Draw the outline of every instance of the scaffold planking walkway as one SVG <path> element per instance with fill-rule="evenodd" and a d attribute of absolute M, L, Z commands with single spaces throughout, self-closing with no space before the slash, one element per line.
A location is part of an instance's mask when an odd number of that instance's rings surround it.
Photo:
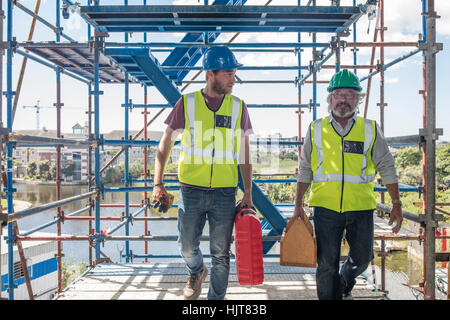
<path fill-rule="evenodd" d="M 187 271 L 184 263 L 180 260 L 176 262 L 157 262 L 122 264 L 106 263 L 100 264 L 89 271 L 76 281 L 67 287 L 65 291 L 55 297 L 55 300 L 183 300 L 183 287 L 187 279 Z M 317 300 L 315 276 L 315 269 L 307 268 L 279 266 L 279 261 L 265 261 L 264 265 L 265 277 L 263 284 L 255 286 L 243 286 L 238 283 L 235 261 L 232 260 L 226 300 Z M 383 293 L 375 291 L 374 285 L 368 282 L 364 277 L 360 276 L 352 293 L 355 300 L 375 300 L 384 299 Z M 205 300 L 207 295 L 210 275 L 208 275 L 202 286 L 202 290 L 199 300 Z M 205 259 L 206 263 L 210 271 L 210 260 Z"/>
<path fill-rule="evenodd" d="M 183 287 L 187 279 L 187 271 L 184 263 L 181 258 L 166 260 L 159 258 L 147 263 L 102 263 L 91 269 L 76 281 L 70 285 L 60 294 L 55 297 L 56 300 L 183 300 Z M 238 281 L 235 260 L 231 259 L 229 283 L 226 300 L 317 300 L 315 274 L 315 268 L 305 268 L 280 266 L 278 258 L 264 257 L 264 269 L 265 275 L 263 284 L 256 286 L 241 286 Z M 379 300 L 387 298 L 382 292 L 376 290 L 375 285 L 367 280 L 367 276 L 371 271 L 370 266 L 363 275 L 357 278 L 357 283 L 352 292 L 354 300 Z M 384 234 L 389 234 L 393 226 L 388 226 L 386 220 L 375 217 L 375 233 Z M 205 300 L 208 290 L 210 276 L 208 275 L 202 286 L 202 292 L 199 299 Z M 210 271 L 210 259 L 204 258 Z M 403 234 L 409 231 L 402 228 L 399 232 Z M 280 253 L 277 245 L 273 252 Z"/>

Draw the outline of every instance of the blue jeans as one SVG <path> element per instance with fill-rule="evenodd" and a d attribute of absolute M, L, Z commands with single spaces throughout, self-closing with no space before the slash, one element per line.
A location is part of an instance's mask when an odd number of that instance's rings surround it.
<path fill-rule="evenodd" d="M 354 211 L 341 213 L 317 206 L 314 210 L 314 218 L 313 218 L 317 243 L 317 260 L 316 281 L 318 298 L 321 300 L 338 300 L 342 299 L 342 294 L 349 293 L 352 289 L 356 282 L 355 278 L 365 271 L 373 257 L 374 226 L 373 221 L 373 210 L 363 211 Z M 350 248 L 348 258 L 339 270 L 339 265 L 342 239 L 344 235 L 344 230 L 346 239 Z"/>
<path fill-rule="evenodd" d="M 209 231 L 210 239 L 210 251 L 212 266 L 210 274 L 210 284 L 207 298 L 210 300 L 222 300 L 225 296 L 228 284 L 230 264 L 230 247 L 235 215 L 236 188 L 220 188 L 213 190 L 204 190 L 185 186 L 181 186 L 180 197 L 178 211 L 178 219 L 179 241 L 181 254 L 185 261 L 190 274 L 200 274 L 203 270 L 203 257 L 200 248 L 200 240 L 206 221 L 206 216 L 208 216 Z"/>

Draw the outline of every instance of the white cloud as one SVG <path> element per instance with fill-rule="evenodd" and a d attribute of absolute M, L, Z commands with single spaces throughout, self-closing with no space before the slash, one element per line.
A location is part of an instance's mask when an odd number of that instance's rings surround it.
<path fill-rule="evenodd" d="M 436 29 L 438 33 L 444 35 L 449 36 L 450 34 L 450 1 L 436 1 L 435 8 L 436 9 L 437 13 L 441 18 L 437 20 L 436 25 L 437 23 L 437 27 Z"/>
<path fill-rule="evenodd" d="M 385 77 L 385 83 L 391 84 L 396 83 L 398 83 L 400 79 L 396 77 L 394 78 L 389 77 Z"/>

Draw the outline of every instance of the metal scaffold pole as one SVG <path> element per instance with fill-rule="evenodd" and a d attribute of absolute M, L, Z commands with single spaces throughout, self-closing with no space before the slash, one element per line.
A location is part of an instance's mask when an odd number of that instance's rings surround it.
<path fill-rule="evenodd" d="M 144 176 L 143 174 L 144 179 L 148 179 L 148 146 L 144 146 Z M 147 116 L 149 113 L 147 112 L 147 108 L 144 108 L 143 115 L 144 113 L 144 140 L 148 140 L 148 132 L 146 124 L 147 124 Z M 147 86 L 144 86 L 144 104 L 147 104 L 148 94 L 148 90 Z M 145 221 L 144 226 L 144 234 L 148 236 L 148 225 L 147 221 Z M 145 254 L 148 254 L 148 244 L 146 241 L 144 245 L 144 250 Z M 147 191 L 145 191 L 144 194 L 144 198 L 143 203 L 146 203 L 148 196 Z M 147 217 L 148 216 L 149 208 L 145 208 L 145 217 Z M 145 182 L 143 186 L 148 187 L 147 182 Z M 145 259 L 145 262 L 147 262 L 147 259 Z"/>
<path fill-rule="evenodd" d="M 57 133 L 56 131 L 57 138 L 61 138 L 61 106 L 63 105 L 61 102 L 61 75 L 59 67 L 56 71 L 56 113 Z M 61 184 L 62 180 L 61 175 L 61 147 L 59 144 L 56 148 L 56 191 L 57 201 L 61 199 Z M 63 250 L 61 241 L 58 241 L 57 250 L 58 272 L 58 292 L 62 292 L 63 288 L 62 287 L 63 278 L 62 271 L 62 259 L 63 255 L 62 250 Z M 63 219 L 63 212 L 61 207 L 57 207 L 57 214 L 59 219 L 57 226 L 57 235 L 61 237 L 61 222 Z M 57 28 L 60 28 L 60 0 L 56 0 L 56 24 Z M 56 42 L 59 43 L 60 41 L 60 36 L 57 32 L 56 37 Z"/>
<path fill-rule="evenodd" d="M 88 137 L 90 138 L 92 134 L 92 113 L 93 115 L 92 106 L 92 93 L 91 95 L 92 87 L 92 83 L 89 83 L 87 87 L 88 91 L 88 109 L 87 113 L 88 117 Z M 92 190 L 93 180 L 92 180 L 93 150 L 92 144 L 88 149 L 88 172 L 87 176 L 88 182 L 88 190 Z M 92 243 L 90 242 L 88 247 L 89 255 L 89 266 L 93 266 Z M 87 27 L 87 40 L 91 42 L 91 27 L 89 24 Z M 88 234 L 91 234 L 92 230 L 92 223 L 91 219 L 88 223 Z M 89 207 L 89 217 L 92 217 L 93 206 L 91 205 Z M 89 204 L 93 204 L 92 203 L 92 198 L 89 198 Z M 86 0 L 88 6 L 90 6 L 90 0 Z"/>
<path fill-rule="evenodd" d="M 365 102 L 364 111 L 364 118 L 367 118 L 367 114 L 370 95 L 371 87 L 372 77 L 369 77 L 368 80 L 366 92 Z M 376 21 L 374 31 L 373 42 L 377 42 L 377 36 L 379 29 L 379 25 L 380 17 L 379 13 L 376 18 Z M 371 52 L 370 65 L 372 66 L 374 63 L 376 48 L 377 47 L 373 46 Z M 373 68 L 369 68 L 369 74 L 372 73 Z M 353 48 L 356 49 L 356 48 L 357 47 Z"/>
<path fill-rule="evenodd" d="M 94 124 L 95 138 L 98 143 L 100 138 L 99 117 L 99 103 L 100 105 L 99 97 L 100 93 L 99 86 L 99 60 L 101 41 L 102 43 L 101 37 L 96 33 L 99 31 L 95 31 L 94 40 L 94 108 Z M 100 191 L 101 187 L 100 174 L 100 147 L 97 142 L 95 149 L 94 172 L 96 193 L 95 194 L 95 223 L 94 230 L 95 228 L 95 233 L 99 234 L 101 230 L 100 229 Z M 100 259 L 100 246 L 97 241 L 95 244 L 95 256 L 96 260 Z"/>
<path fill-rule="evenodd" d="M 422 91 L 420 92 L 422 95 L 422 127 L 424 130 L 427 126 L 426 121 L 426 59 L 425 52 L 422 52 L 423 59 L 422 64 Z M 426 177 L 427 175 L 427 162 L 425 141 L 423 139 L 419 145 L 422 150 L 422 183 L 424 187 L 423 192 L 424 192 L 422 213 L 425 215 L 427 206 L 426 188 L 425 187 L 427 183 Z M 420 42 L 426 42 L 426 16 L 425 16 L 427 5 L 427 0 L 422 0 L 422 25 L 423 33 Z M 426 248 L 423 249 L 423 260 L 425 264 L 426 258 Z M 422 235 L 425 236 L 425 229 L 421 226 L 419 230 Z M 423 268 L 423 279 L 425 282 L 426 276 L 426 268 Z M 419 285 L 424 286 L 423 282 Z M 426 243 L 425 241 L 424 246 L 425 247 Z"/>
<path fill-rule="evenodd" d="M 335 46 L 336 50 L 335 51 L 335 72 L 337 73 L 340 71 L 341 67 L 341 50 L 340 52 L 341 42 L 340 35 L 338 34 L 337 33 L 334 39 L 335 41 Z M 335 6 L 339 7 L 340 5 L 340 0 L 333 0 L 332 2 Z"/>
<path fill-rule="evenodd" d="M 0 51 L 0 72 L 1 76 L 0 81 L 0 127 L 3 127 L 3 57 L 5 52 L 3 48 Z M 0 41 L 3 41 L 4 33 L 4 22 L 5 16 L 3 8 L 3 3 L 4 2 L 0 1 Z M 3 145 L 0 151 L 3 152 Z M 2 207 L 0 203 L 0 208 Z M 0 281 L 0 286 L 1 284 L 1 279 Z M 1 257 L 0 260 L 1 262 Z"/>
<path fill-rule="evenodd" d="M 92 134 L 92 96 L 91 92 L 92 86 L 88 84 L 88 112 L 87 110 L 88 118 L 88 130 L 89 138 Z M 88 183 L 88 190 L 92 190 L 92 173 L 93 157 L 92 153 L 94 148 L 90 145 L 88 149 L 88 171 L 87 175 Z M 92 247 L 91 242 L 89 245 L 89 266 L 93 266 Z M 92 196 L 89 199 L 89 204 L 91 204 L 89 207 L 89 217 L 92 217 L 93 206 L 92 205 Z M 90 234 L 92 230 L 92 221 L 90 220 L 88 224 L 88 234 Z M 90 39 L 90 33 L 89 36 Z"/>
<path fill-rule="evenodd" d="M 357 54 L 358 48 L 352 48 L 353 54 L 353 63 L 356 67 L 357 63 Z M 356 21 L 353 25 L 353 40 L 356 44 L 357 38 L 357 33 L 356 35 L 357 29 Z M 357 72 L 357 68 L 355 67 L 353 71 L 355 74 L 356 76 Z M 356 6 L 356 0 L 353 0 L 353 6 Z M 342 65 L 341 66 L 342 68 Z"/>
<path fill-rule="evenodd" d="M 426 176 L 425 195 L 426 200 L 425 217 L 426 253 L 425 270 L 426 274 L 425 283 L 425 298 L 430 300 L 435 299 L 435 289 L 436 285 L 435 280 L 436 250 L 435 245 L 437 222 L 435 214 L 435 209 L 436 183 L 435 179 L 436 169 L 436 141 L 442 133 L 442 129 L 436 129 L 436 55 L 442 48 L 436 41 L 436 22 L 437 14 L 435 10 L 435 0 L 427 0 L 426 25 L 426 41 L 421 45 L 425 52 L 426 66 L 426 127 L 422 132 L 425 142 L 427 170 Z"/>
<path fill-rule="evenodd" d="M 124 138 L 125 140 L 129 139 L 129 111 L 130 109 L 129 105 L 130 101 L 129 96 L 129 76 L 128 72 L 125 72 L 124 88 L 125 92 L 124 94 L 125 96 L 124 121 Z M 124 172 L 124 185 L 126 189 L 129 185 L 129 147 L 125 147 Z M 125 215 L 126 219 L 125 230 L 125 235 L 129 237 L 129 220 L 130 216 L 129 205 L 129 192 L 125 192 Z M 125 249 L 126 263 L 130 262 L 130 245 L 129 241 L 125 241 Z M 124 38 L 125 43 L 128 43 L 128 33 L 125 33 Z M 124 0 L 124 5 L 126 6 L 128 5 L 128 1 Z"/>
<path fill-rule="evenodd" d="M 14 93 L 12 87 L 12 67 L 13 49 L 11 45 L 7 50 L 6 65 L 7 69 L 6 84 L 7 116 L 7 127 L 9 132 L 12 132 L 12 125 L 13 117 L 12 119 L 13 99 Z M 14 235 L 13 224 L 11 221 L 8 225 L 8 286 L 7 288 L 9 300 L 14 300 L 14 290 L 15 286 L 14 279 L 14 248 L 13 237 Z M 7 180 L 7 186 L 6 190 L 7 196 L 8 214 L 12 214 L 14 212 L 13 201 L 13 191 L 13 146 L 11 142 L 6 142 Z M 13 4 L 11 0 L 7 4 L 7 40 L 10 45 L 13 38 Z"/>
<path fill-rule="evenodd" d="M 385 95 L 384 94 L 384 86 L 385 82 L 384 71 L 384 46 L 380 46 L 380 59 L 378 64 L 380 67 L 380 100 L 379 104 L 380 110 L 380 126 L 383 133 L 385 132 L 384 127 L 384 112 L 387 105 L 384 100 Z M 380 26 L 380 41 L 383 45 L 384 41 L 384 32 L 386 29 L 384 25 L 384 0 L 380 0 L 379 4 Z"/>
<path fill-rule="evenodd" d="M 297 141 L 302 141 L 302 112 L 301 108 L 298 108 L 297 112 L 298 118 L 298 130 Z M 298 79 L 301 79 L 302 76 L 301 65 L 302 48 L 297 48 L 296 50 L 298 57 L 297 55 L 298 61 Z M 298 85 L 298 103 L 300 106 L 302 99 L 302 86 Z M 301 145 L 299 144 L 297 148 L 298 154 L 298 162 L 297 167 L 299 171 L 300 169 L 300 161 L 299 161 L 301 154 Z M 301 41 L 301 35 L 300 31 L 297 35 L 298 43 L 302 42 Z M 301 0 L 298 0 L 298 6 L 301 6 Z"/>
<path fill-rule="evenodd" d="M 317 73 L 318 69 L 314 67 L 312 76 L 313 76 L 312 90 L 313 114 L 313 120 L 317 120 Z M 313 47 L 312 52 L 312 59 L 313 63 L 312 66 L 316 67 L 317 59 L 318 61 L 316 54 L 317 54 L 316 47 Z M 312 33 L 312 42 L 316 44 L 316 37 L 317 37 L 316 33 Z M 313 0 L 312 5 L 316 7 L 316 0 Z"/>
<path fill-rule="evenodd" d="M 0 127 L 3 127 L 3 98 L 2 94 L 3 90 L 3 62 L 4 50 L 0 48 L 0 72 L 1 76 L 0 81 Z M 3 3 L 4 2 L 0 1 L 0 41 L 4 42 L 3 41 L 3 37 L 4 17 L 5 17 L 3 9 Z M 3 175 L 3 157 L 4 147 L 2 143 L 0 146 L 0 180 L 3 184 L 4 179 L 2 175 Z M 0 241 L 0 275 L 2 274 L 2 249 L 1 238 Z M 4 236 L 3 235 L 3 225 L 0 225 L 0 237 Z M 0 213 L 3 213 L 3 206 L 0 199 Z M 2 277 L 0 276 L 0 288 L 3 287 Z"/>
<path fill-rule="evenodd" d="M 144 179 L 148 179 L 148 147 L 144 145 L 144 171 L 143 175 Z M 144 113 L 144 140 L 148 140 L 147 119 L 148 115 L 147 108 L 144 108 L 143 115 Z M 144 104 L 147 105 L 148 103 L 148 89 L 147 85 L 144 85 Z M 149 232 L 148 231 L 148 224 L 147 219 L 144 223 L 144 235 L 147 236 Z M 147 256 L 148 252 L 148 242 L 144 242 L 144 252 Z M 144 195 L 143 203 L 146 203 L 148 196 L 145 190 Z M 144 215 L 146 219 L 148 216 L 149 208 L 145 208 Z M 144 32 L 143 37 L 143 41 L 147 43 L 147 33 Z M 143 4 L 146 5 L 148 1 L 143 0 Z M 144 258 L 144 262 L 148 262 L 148 258 Z M 143 186 L 147 186 L 147 182 L 145 182 Z"/>
<path fill-rule="evenodd" d="M 125 114 L 124 115 L 125 128 L 124 131 L 124 139 L 128 139 L 129 131 L 129 80 L 128 73 L 125 73 L 125 101 L 126 105 L 124 109 Z M 126 189 L 129 185 L 129 147 L 127 146 L 125 147 L 124 180 L 124 185 Z M 130 216 L 129 207 L 129 192 L 125 192 L 125 216 L 128 222 Z M 126 262 L 129 262 L 130 246 L 129 241 L 125 241 L 125 248 Z M 125 235 L 129 236 L 129 223 L 127 222 L 125 226 Z"/>

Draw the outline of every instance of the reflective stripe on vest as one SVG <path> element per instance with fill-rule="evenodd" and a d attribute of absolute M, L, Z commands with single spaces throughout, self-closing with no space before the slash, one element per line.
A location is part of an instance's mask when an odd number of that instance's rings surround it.
<path fill-rule="evenodd" d="M 328 123 L 328 117 L 314 121 L 311 125 L 311 140 L 312 144 L 311 159 L 311 168 L 313 172 L 313 181 L 309 201 L 309 205 L 313 207 L 324 207 L 337 212 L 371 210 L 376 207 L 376 201 L 373 189 L 375 177 L 375 165 L 372 160 L 371 153 L 375 139 L 376 129 L 375 122 L 358 117 L 349 132 L 343 137 L 338 134 L 331 123 Z"/>
<path fill-rule="evenodd" d="M 314 143 L 318 153 L 318 161 L 319 165 L 314 175 L 313 182 L 317 183 L 321 182 L 334 181 L 341 181 L 344 176 L 344 182 L 359 183 L 367 183 L 375 180 L 376 173 L 366 175 L 367 161 L 367 154 L 371 146 L 372 141 L 374 137 L 374 130 L 373 126 L 372 121 L 368 120 L 366 122 L 365 128 L 363 161 L 361 173 L 359 176 L 339 173 L 335 174 L 323 174 L 323 166 L 322 168 L 323 160 L 322 135 L 322 121 L 320 120 L 314 122 Z"/>
<path fill-rule="evenodd" d="M 205 160 L 210 159 L 212 159 L 213 155 L 213 149 L 201 149 L 192 147 L 190 148 L 183 148 L 183 153 L 184 151 L 185 155 L 197 157 L 201 157 Z M 237 161 L 238 157 L 239 157 L 239 153 L 235 152 L 220 150 L 214 150 L 214 157 L 216 161 L 219 159 L 223 159 Z M 227 162 L 229 161 L 225 161 L 223 162 Z"/>
<path fill-rule="evenodd" d="M 206 106 L 201 90 L 184 96 L 185 118 L 185 129 L 182 135 L 179 169 L 179 176 L 180 182 L 197 186 L 212 187 L 237 187 L 237 166 L 239 157 L 241 134 L 240 136 L 241 125 L 242 105 L 241 100 L 231 95 L 225 95 L 221 106 L 215 113 Z"/>

